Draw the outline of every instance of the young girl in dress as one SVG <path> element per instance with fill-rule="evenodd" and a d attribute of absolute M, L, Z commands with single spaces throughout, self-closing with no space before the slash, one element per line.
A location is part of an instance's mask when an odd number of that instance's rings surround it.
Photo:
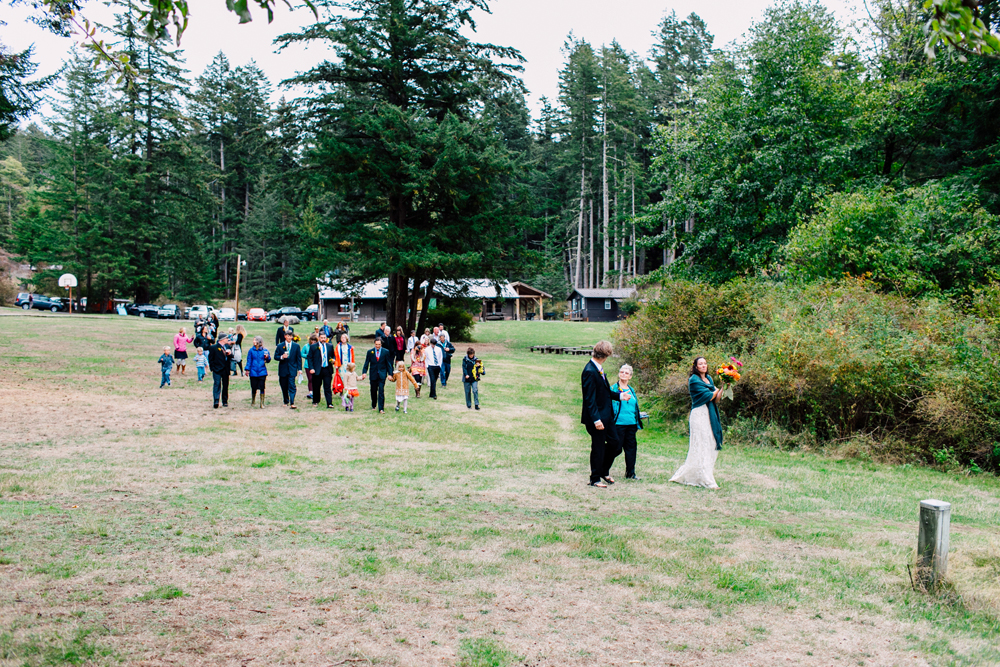
<path fill-rule="evenodd" d="M 414 347 L 411 357 L 410 373 L 414 378 L 416 382 L 415 394 L 419 398 L 421 383 L 426 375 L 426 363 L 422 344 L 418 343 Z"/>
<path fill-rule="evenodd" d="M 396 399 L 396 411 L 398 412 L 401 404 L 405 415 L 407 412 L 407 405 L 409 394 L 409 388 L 411 384 L 419 388 L 419 385 L 413 375 L 406 370 L 404 361 L 399 361 L 396 365 L 396 372 L 389 378 L 396 384 L 396 389 L 395 393 Z"/>
<path fill-rule="evenodd" d="M 344 384 L 344 389 L 342 397 L 342 404 L 347 412 L 354 412 L 354 398 L 359 395 L 358 384 L 358 377 L 356 373 L 356 364 L 352 362 L 347 362 L 344 367 L 346 371 L 342 373 Z"/>

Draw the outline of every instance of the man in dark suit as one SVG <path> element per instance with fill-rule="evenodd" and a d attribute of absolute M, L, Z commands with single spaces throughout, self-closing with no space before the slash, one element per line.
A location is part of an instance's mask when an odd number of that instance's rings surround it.
<path fill-rule="evenodd" d="M 313 405 L 319 405 L 320 395 L 318 382 L 322 383 L 323 391 L 328 409 L 333 409 L 332 398 L 333 358 L 334 354 L 333 346 L 329 343 L 325 334 L 320 333 L 318 344 L 312 346 L 309 352 L 309 371 L 313 378 Z"/>
<path fill-rule="evenodd" d="M 288 333 L 292 333 L 294 336 L 294 330 L 292 326 L 287 323 L 287 320 L 282 319 L 282 326 L 278 328 L 276 332 L 275 345 L 276 347 L 281 344 L 285 339 L 285 335 Z"/>
<path fill-rule="evenodd" d="M 611 401 L 620 401 L 620 394 L 613 394 L 604 373 L 603 364 L 613 353 L 611 344 L 606 341 L 600 341 L 594 347 L 591 359 L 583 370 L 581 378 L 583 404 L 581 420 L 591 437 L 592 445 L 590 460 L 591 471 L 589 485 L 604 488 L 615 482 L 610 476 L 610 470 L 614 460 L 621 451 L 621 444 L 615 426 L 615 419 Z"/>
<path fill-rule="evenodd" d="M 218 408 L 221 399 L 222 407 L 227 407 L 230 370 L 231 350 L 228 346 L 228 335 L 220 334 L 218 341 L 208 347 L 207 354 L 209 366 L 213 374 L 213 408 Z"/>
<path fill-rule="evenodd" d="M 374 347 L 367 352 L 362 375 L 362 380 L 370 373 L 370 385 L 372 409 L 378 409 L 380 413 L 384 413 L 385 398 L 384 393 L 385 382 L 393 373 L 393 364 L 394 356 L 391 351 L 383 348 L 382 339 L 377 337 L 375 340 Z"/>
<path fill-rule="evenodd" d="M 297 409 L 294 403 L 296 392 L 296 378 L 302 367 L 302 359 L 299 345 L 293 341 L 293 333 L 286 332 L 284 341 L 277 346 L 275 352 L 275 358 L 279 360 L 279 366 L 278 370 L 279 382 L 282 391 L 284 404 L 288 405 L 290 409 Z"/>

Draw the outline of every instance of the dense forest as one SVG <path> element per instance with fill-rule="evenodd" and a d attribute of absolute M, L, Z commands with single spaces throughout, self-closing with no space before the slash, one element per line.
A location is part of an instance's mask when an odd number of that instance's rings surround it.
<path fill-rule="evenodd" d="M 390 316 L 397 322 L 438 280 L 467 278 L 520 279 L 563 298 L 574 287 L 614 287 L 679 277 L 719 284 L 735 278 L 811 279 L 862 276 L 888 290 L 914 295 L 935 293 L 962 298 L 998 278 L 1000 190 L 1000 60 L 948 50 L 928 58 L 922 2 L 875 0 L 861 24 L 843 26 L 818 2 L 784 0 L 771 6 L 740 42 L 720 49 L 699 16 L 664 15 L 650 54 L 632 53 L 616 43 L 597 45 L 567 36 L 557 99 L 542 101 L 539 117 L 531 118 L 520 79 L 521 56 L 514 48 L 477 43 L 466 35 L 482 0 L 352 0 L 341 14 L 319 2 L 316 24 L 278 39 L 278 46 L 319 41 L 334 55 L 288 82 L 273 82 L 252 62 L 234 66 L 221 51 L 203 73 L 189 73 L 171 36 L 145 29 L 141 12 L 123 4 L 110 40 L 128 59 L 135 76 L 107 77 L 85 54 L 71 55 L 57 81 L 45 82 L 56 100 L 52 117 L 9 134 L 0 144 L 0 246 L 39 268 L 35 288 L 51 288 L 56 272 L 73 271 L 93 303 L 111 295 L 142 301 L 214 302 L 233 295 L 239 255 L 244 302 L 268 306 L 311 303 L 318 277 L 353 283 L 389 276 Z M 982 3 L 982 19 L 996 33 L 1000 2 Z M 272 104 L 274 89 L 287 83 L 304 94 Z"/>

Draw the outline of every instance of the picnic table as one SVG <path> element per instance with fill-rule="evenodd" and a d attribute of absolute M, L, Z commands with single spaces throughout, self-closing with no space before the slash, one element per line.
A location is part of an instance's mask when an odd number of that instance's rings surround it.
<path fill-rule="evenodd" d="M 588 355 L 592 354 L 593 347 L 572 347 L 549 345 L 536 345 L 529 348 L 531 352 L 538 352 L 542 354 L 556 354 L 579 355 Z"/>

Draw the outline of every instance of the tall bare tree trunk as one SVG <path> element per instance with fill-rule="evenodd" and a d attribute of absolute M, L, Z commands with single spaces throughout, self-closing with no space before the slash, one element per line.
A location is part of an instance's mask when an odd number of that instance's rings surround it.
<path fill-rule="evenodd" d="M 418 310 L 417 306 L 419 300 L 420 288 L 423 282 L 422 278 L 414 277 L 412 290 L 410 294 L 409 309 L 406 328 L 404 334 L 416 329 Z"/>
<path fill-rule="evenodd" d="M 635 215 L 635 175 L 633 171 L 631 175 L 632 184 L 631 193 L 631 218 L 632 216 L 631 226 L 632 265 L 631 270 L 633 278 L 637 276 L 636 238 Z"/>
<path fill-rule="evenodd" d="M 606 80 L 605 86 L 602 123 L 603 129 L 602 172 L 602 266 L 601 286 L 607 287 L 610 264 L 609 241 L 609 199 L 607 165 L 607 103 Z"/>
<path fill-rule="evenodd" d="M 584 215 L 585 177 L 585 166 L 581 157 L 581 178 L 580 205 L 578 223 L 576 258 L 576 272 L 574 282 L 574 287 L 578 288 L 582 286 L 581 277 L 582 279 L 582 263 L 583 259 L 582 248 L 582 243 L 584 228 L 583 220 Z"/>
<path fill-rule="evenodd" d="M 597 286 L 597 272 L 595 246 L 594 211 L 594 202 L 592 198 L 589 201 L 590 205 L 589 224 L 589 264 L 590 268 L 589 275 L 589 283 L 588 287 L 593 288 Z"/>

